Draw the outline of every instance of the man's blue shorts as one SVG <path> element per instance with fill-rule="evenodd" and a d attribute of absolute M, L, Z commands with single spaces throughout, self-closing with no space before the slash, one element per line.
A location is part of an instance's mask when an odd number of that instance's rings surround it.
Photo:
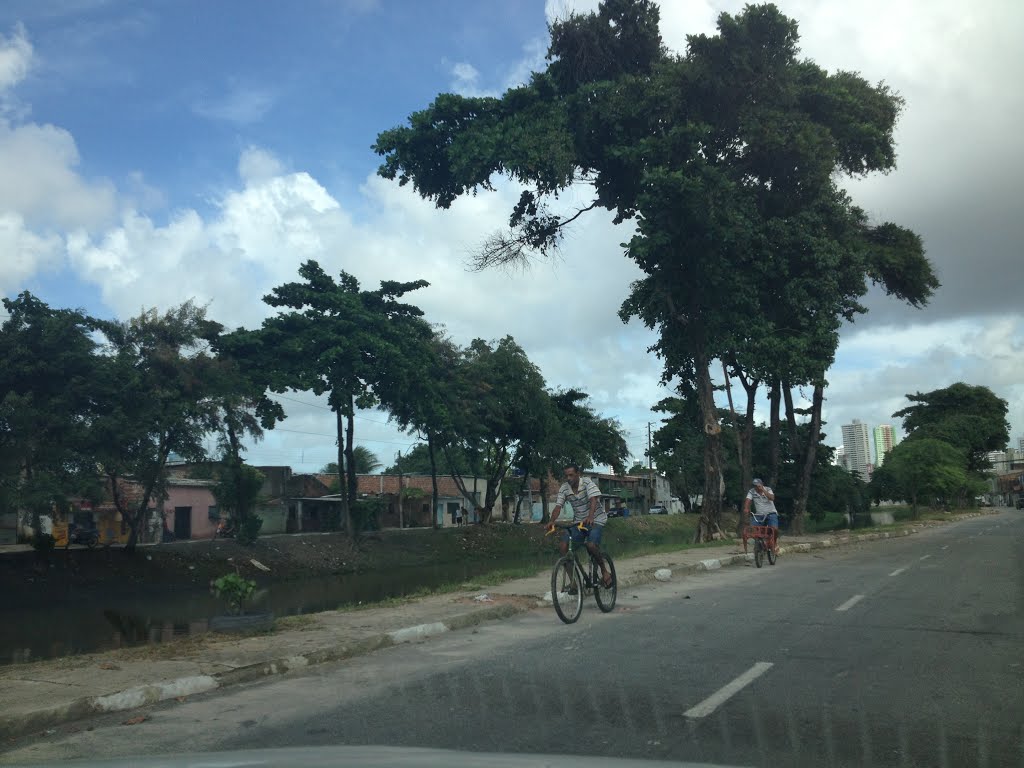
<path fill-rule="evenodd" d="M 588 543 L 592 543 L 596 545 L 600 545 L 604 525 L 595 525 L 591 526 L 588 533 L 582 532 L 574 525 L 566 529 L 562 537 L 562 541 L 567 541 L 571 538 L 574 544 Z"/>
<path fill-rule="evenodd" d="M 756 517 L 751 516 L 751 525 L 758 526 L 769 526 L 778 529 L 779 525 L 778 513 L 773 512 L 766 515 L 759 515 Z M 765 522 L 758 522 L 759 519 Z"/>

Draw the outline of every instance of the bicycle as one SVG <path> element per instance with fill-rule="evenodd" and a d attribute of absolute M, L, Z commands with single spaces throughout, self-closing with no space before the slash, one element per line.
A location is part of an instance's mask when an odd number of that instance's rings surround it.
<path fill-rule="evenodd" d="M 553 569 L 551 594 L 556 614 L 564 623 L 569 624 L 576 622 L 582 612 L 584 595 L 592 593 L 599 608 L 604 613 L 610 613 L 614 608 L 617 596 L 617 578 L 613 560 L 606 552 L 601 551 L 601 557 L 606 563 L 611 579 L 611 586 L 605 586 L 600 565 L 595 557 L 587 550 L 590 560 L 589 574 L 579 559 L 578 550 L 573 547 L 574 542 L 570 536 L 567 553 L 559 558 Z M 581 523 L 562 525 L 551 525 L 546 535 L 575 526 L 583 533 L 590 531 Z"/>
<path fill-rule="evenodd" d="M 754 559 L 757 569 L 762 567 L 765 553 L 767 553 L 769 564 L 775 565 L 777 561 L 777 537 L 776 528 L 766 525 L 768 514 L 760 515 L 751 512 L 751 519 L 756 524 L 744 526 L 742 535 L 745 554 L 747 550 L 747 539 L 753 539 Z"/>

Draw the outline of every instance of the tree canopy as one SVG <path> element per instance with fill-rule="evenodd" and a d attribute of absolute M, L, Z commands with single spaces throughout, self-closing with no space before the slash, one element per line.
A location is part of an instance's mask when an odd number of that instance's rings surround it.
<path fill-rule="evenodd" d="M 922 306 L 938 284 L 917 235 L 893 223 L 872 223 L 838 186 L 839 177 L 889 171 L 895 166 L 894 125 L 903 105 L 898 95 L 851 72 L 829 73 L 799 55 L 797 24 L 772 5 L 748 5 L 740 14 L 719 16 L 717 36 L 690 35 L 685 55 L 670 53 L 660 38 L 658 7 L 649 0 L 605 0 L 595 13 L 572 15 L 551 25 L 546 69 L 498 98 L 441 94 L 427 108 L 410 115 L 409 124 L 380 133 L 374 148 L 384 159 L 378 173 L 413 188 L 443 209 L 461 196 L 489 189 L 503 176 L 524 188 L 509 217 L 509 230 L 488 238 L 475 257 L 479 269 L 552 254 L 568 226 L 589 209 L 607 209 L 617 224 L 631 219 L 636 229 L 624 251 L 645 273 L 622 303 L 622 319 L 637 316 L 660 334 L 653 349 L 665 359 L 665 381 L 691 382 L 705 434 L 703 538 L 717 528 L 722 459 L 709 364 L 717 357 L 754 368 L 758 378 L 813 384 L 818 422 L 826 371 L 833 359 L 840 324 L 865 310 L 859 301 L 871 281 L 913 306 Z M 577 211 L 562 212 L 555 199 L 572 185 L 592 190 L 592 199 Z M 818 430 L 813 428 L 803 464 L 812 471 Z M 757 343 L 785 353 L 752 355 Z"/>

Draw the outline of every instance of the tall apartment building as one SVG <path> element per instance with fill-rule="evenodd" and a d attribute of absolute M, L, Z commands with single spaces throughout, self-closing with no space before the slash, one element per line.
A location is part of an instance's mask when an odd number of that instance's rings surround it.
<path fill-rule="evenodd" d="M 855 418 L 851 424 L 842 425 L 843 444 L 849 469 L 858 473 L 861 479 L 866 482 L 870 480 L 872 465 L 868 426 Z"/>
<path fill-rule="evenodd" d="M 874 427 L 872 431 L 875 454 L 875 459 L 874 466 L 878 467 L 882 466 L 885 457 L 893 448 L 896 444 L 895 430 L 891 424 L 884 424 Z"/>

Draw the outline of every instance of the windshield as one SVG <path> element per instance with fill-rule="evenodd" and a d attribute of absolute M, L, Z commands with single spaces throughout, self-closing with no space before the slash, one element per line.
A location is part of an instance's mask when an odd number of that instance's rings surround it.
<path fill-rule="evenodd" d="M 1020 542 L 1024 531 L 1024 317 L 1019 302 L 1019 145 L 1022 6 L 986 1 L 968 8 L 914 0 L 902 4 L 638 0 L 199 2 L 9 0 L 0 7 L 0 663 L 0 763 L 229 754 L 280 761 L 626 760 L 729 765 L 1018 765 L 1024 759 Z M 260 750 L 319 749 L 260 758 Z"/>

